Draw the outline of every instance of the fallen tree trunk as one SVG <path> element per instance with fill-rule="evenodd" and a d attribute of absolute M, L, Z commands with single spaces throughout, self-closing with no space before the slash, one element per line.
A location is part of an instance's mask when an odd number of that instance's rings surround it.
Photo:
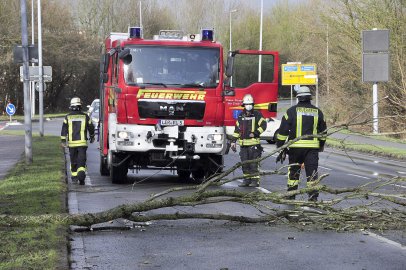
<path fill-rule="evenodd" d="M 293 191 L 264 193 L 258 191 L 249 193 L 236 190 L 228 190 L 218 189 L 201 191 L 201 186 L 195 186 L 196 191 L 191 194 L 175 197 L 169 197 L 160 199 L 156 197 L 142 202 L 118 206 L 109 210 L 97 213 L 90 213 L 71 215 L 12 216 L 2 215 L 0 219 L 0 226 L 10 226 L 26 224 L 59 223 L 70 225 L 84 226 L 91 230 L 92 225 L 122 218 L 135 222 L 143 222 L 163 219 L 168 220 L 188 219 L 192 218 L 222 220 L 251 223 L 289 223 L 298 226 L 315 226 L 326 229 L 343 230 L 348 230 L 369 228 L 380 229 L 405 229 L 406 209 L 377 209 L 370 208 L 381 201 L 390 202 L 399 206 L 405 206 L 406 200 L 404 195 L 383 194 L 366 189 L 368 183 L 360 187 L 336 189 L 320 184 L 321 178 L 314 186 Z M 212 214 L 179 212 L 164 214 L 141 214 L 153 210 L 175 206 L 190 207 L 200 205 L 218 203 L 221 202 L 231 202 L 251 205 L 265 210 L 259 211 L 257 217 L 251 217 L 218 213 Z M 331 200 L 318 202 L 311 202 L 286 199 L 292 195 L 304 194 L 315 190 L 335 195 L 344 195 Z M 340 202 L 359 199 L 366 200 L 376 197 L 378 201 L 372 201 L 370 205 L 360 204 L 344 209 L 334 207 Z M 376 186 L 379 187 L 405 180 L 404 178 L 396 178 Z M 281 210 L 271 204 L 282 205 L 291 205 L 289 209 Z M 169 194 L 183 189 L 176 188 L 162 193 Z M 221 184 L 215 182 L 215 186 Z M 368 184 L 378 183 L 375 181 Z"/>

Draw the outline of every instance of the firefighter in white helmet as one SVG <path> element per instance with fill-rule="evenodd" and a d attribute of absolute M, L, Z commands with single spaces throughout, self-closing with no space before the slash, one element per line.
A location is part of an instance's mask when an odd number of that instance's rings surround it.
<path fill-rule="evenodd" d="M 88 135 L 89 135 L 90 143 L 94 143 L 94 127 L 89 116 L 81 111 L 82 105 L 80 98 L 76 97 L 71 99 L 70 108 L 71 112 L 65 116 L 61 132 L 61 138 L 62 146 L 68 146 L 70 155 L 70 159 L 71 165 L 70 165 L 72 181 L 76 181 L 79 180 L 80 185 L 84 185 L 86 174 L 86 156 Z"/>
<path fill-rule="evenodd" d="M 311 104 L 312 95 L 308 86 L 302 86 L 297 91 L 298 104 L 289 108 L 282 118 L 281 124 L 277 138 L 276 144 L 278 148 L 284 145 L 285 142 L 306 135 L 314 135 L 326 133 L 326 124 L 322 111 Z M 301 166 L 298 164 L 303 164 L 305 169 L 307 180 L 307 184 L 309 185 L 318 178 L 318 166 L 319 152 L 323 151 L 326 137 L 307 137 L 299 140 L 290 145 L 288 150 L 289 162 L 288 174 L 287 189 L 289 191 L 298 189 Z M 309 201 L 317 201 L 318 195 L 317 191 L 309 192 Z M 281 155 L 277 158 L 276 163 L 280 160 Z M 295 199 L 295 196 L 291 196 L 290 199 Z"/>
<path fill-rule="evenodd" d="M 246 94 L 243 98 L 242 104 L 244 108 L 243 112 L 238 117 L 232 139 L 231 149 L 235 152 L 236 150 L 236 141 L 238 140 L 240 147 L 240 153 L 241 161 L 253 160 L 261 157 L 262 151 L 263 150 L 260 144 L 260 134 L 266 130 L 267 124 L 261 113 L 254 109 L 254 100 L 251 94 Z M 251 186 L 254 187 L 259 187 L 260 175 L 252 176 L 252 174 L 259 174 L 259 163 L 251 163 L 249 164 L 244 164 L 242 167 L 244 179 L 242 183 L 238 186 L 243 187 Z"/>

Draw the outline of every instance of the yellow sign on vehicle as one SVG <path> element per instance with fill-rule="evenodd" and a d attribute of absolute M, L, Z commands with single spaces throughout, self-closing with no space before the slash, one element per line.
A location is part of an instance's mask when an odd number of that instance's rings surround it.
<path fill-rule="evenodd" d="M 282 64 L 282 85 L 317 85 L 317 68 L 316 64 Z"/>

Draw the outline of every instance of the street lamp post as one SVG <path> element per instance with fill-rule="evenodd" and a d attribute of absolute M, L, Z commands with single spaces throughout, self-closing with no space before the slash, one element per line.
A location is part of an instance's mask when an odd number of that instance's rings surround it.
<path fill-rule="evenodd" d="M 230 53 L 232 50 L 232 32 L 231 17 L 232 13 L 237 12 L 237 9 L 234 9 L 229 11 L 229 43 L 230 41 L 229 48 Z M 232 76 L 230 79 L 230 86 L 232 87 L 233 83 L 232 85 Z"/>

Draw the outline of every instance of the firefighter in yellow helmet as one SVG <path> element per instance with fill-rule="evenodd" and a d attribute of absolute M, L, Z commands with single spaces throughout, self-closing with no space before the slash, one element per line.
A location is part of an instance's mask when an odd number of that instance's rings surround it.
<path fill-rule="evenodd" d="M 236 149 L 236 141 L 238 140 L 240 147 L 240 157 L 242 162 L 249 160 L 253 160 L 261 157 L 262 151 L 263 150 L 260 144 L 260 134 L 266 130 L 267 124 L 261 113 L 254 109 L 254 99 L 250 94 L 246 94 L 243 98 L 243 104 L 244 109 L 237 119 L 234 132 L 232 136 L 232 141 L 231 148 L 235 153 Z M 246 186 L 259 187 L 260 176 L 250 176 L 259 172 L 259 163 L 250 163 L 242 166 L 242 169 L 244 178 L 243 182 L 238 186 L 243 187 L 248 187 Z"/>
<path fill-rule="evenodd" d="M 312 95 L 310 89 L 306 86 L 301 86 L 297 92 L 298 104 L 289 108 L 282 118 L 281 124 L 276 144 L 279 149 L 286 141 L 295 139 L 304 135 L 313 135 L 320 134 L 326 131 L 326 124 L 322 111 L 311 104 Z M 289 146 L 288 154 L 289 158 L 289 164 L 297 164 L 289 166 L 288 173 L 287 190 L 289 191 L 298 189 L 301 166 L 298 164 L 304 164 L 308 184 L 318 179 L 318 168 L 319 152 L 323 151 L 326 138 L 319 138 L 311 137 L 298 140 Z M 308 194 L 310 201 L 317 201 L 319 193 L 315 191 Z M 291 196 L 290 199 L 295 199 L 295 196 Z M 278 156 L 277 163 L 280 158 Z"/>
<path fill-rule="evenodd" d="M 80 98 L 76 97 L 71 99 L 70 106 L 71 112 L 65 116 L 61 132 L 61 138 L 62 146 L 68 146 L 70 155 L 70 159 L 71 165 L 70 165 L 72 181 L 77 181 L 78 179 L 81 185 L 85 185 L 86 169 L 86 156 L 88 135 L 89 135 L 90 143 L 94 143 L 94 127 L 89 116 L 81 111 L 82 105 Z"/>

